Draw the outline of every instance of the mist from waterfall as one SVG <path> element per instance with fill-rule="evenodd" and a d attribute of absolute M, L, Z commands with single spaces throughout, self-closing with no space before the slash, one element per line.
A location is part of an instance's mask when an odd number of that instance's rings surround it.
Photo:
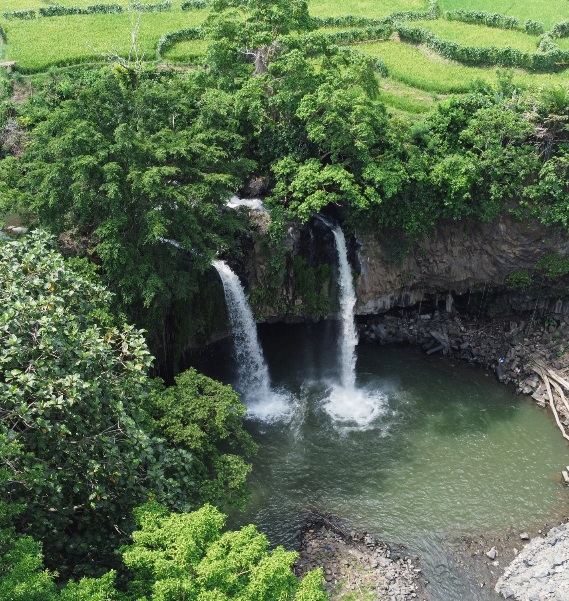
<path fill-rule="evenodd" d="M 216 260 L 211 263 L 219 274 L 222 281 L 230 323 L 234 340 L 235 356 L 238 374 L 236 388 L 242 395 L 250 416 L 269 421 L 285 417 L 289 415 L 291 411 L 289 400 L 284 394 L 271 389 L 269 373 L 257 335 L 257 327 L 243 287 L 238 277 L 224 261 Z"/>

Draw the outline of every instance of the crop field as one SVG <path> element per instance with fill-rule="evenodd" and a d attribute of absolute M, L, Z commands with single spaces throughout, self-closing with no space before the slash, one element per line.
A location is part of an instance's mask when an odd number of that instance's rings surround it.
<path fill-rule="evenodd" d="M 463 44 L 469 46 L 509 46 L 530 52 L 535 52 L 539 43 L 539 36 L 535 36 L 529 35 L 524 32 L 515 30 L 498 30 L 495 28 L 479 25 L 469 24 L 456 21 L 448 21 L 440 19 L 432 21 L 425 21 L 414 23 L 433 32 L 443 39 Z"/>
<path fill-rule="evenodd" d="M 199 26 L 208 15 L 208 9 L 182 11 L 181 0 L 173 0 L 171 9 L 163 11 L 135 13 L 126 0 L 115 0 L 124 8 L 121 14 L 94 14 L 40 17 L 31 20 L 2 17 L 4 11 L 33 10 L 54 5 L 51 0 L 0 0 L 0 24 L 6 34 L 6 43 L 0 46 L 2 60 L 16 61 L 18 71 L 25 74 L 46 71 L 51 67 L 103 61 L 110 55 L 126 55 L 130 47 L 133 22 L 140 18 L 137 47 L 147 61 L 161 61 L 169 64 L 190 65 L 205 51 L 205 41 L 182 41 L 174 45 L 161 57 L 157 57 L 156 49 L 158 41 L 164 34 L 186 28 Z M 440 16 L 431 20 L 408 21 L 402 24 L 431 32 L 445 42 L 480 48 L 511 48 L 524 53 L 536 54 L 541 36 L 524 32 L 524 20 L 530 19 L 542 22 L 546 32 L 556 23 L 569 18 L 569 0 L 518 0 L 438 0 Z M 418 114 L 430 110 L 440 95 L 467 92 L 475 81 L 495 82 L 497 67 L 481 62 L 470 64 L 448 60 L 438 48 L 400 39 L 395 32 L 389 41 L 368 40 L 352 45 L 364 52 L 384 60 L 390 75 L 384 80 L 380 99 L 394 110 Z M 321 17 L 339 17 L 347 15 L 374 18 L 380 18 L 402 11 L 426 11 L 430 7 L 427 0 L 308 0 L 311 14 Z M 516 17 L 519 21 L 516 29 L 505 29 L 445 19 L 445 10 L 483 11 Z M 513 81 L 523 87 L 535 87 L 569 82 L 569 70 L 549 73 L 547 67 L 536 74 L 516 67 Z M 57 0 L 58 5 L 84 7 L 95 4 L 98 0 Z M 569 37 L 553 39 L 559 49 L 566 52 L 569 65 Z M 348 29 L 340 25 L 323 30 L 328 33 Z M 99 0 L 108 4 L 114 0 Z"/>
<path fill-rule="evenodd" d="M 500 13 L 516 17 L 522 22 L 528 19 L 544 22 L 547 28 L 551 27 L 554 23 L 562 20 L 569 19 L 569 2 L 566 0 L 524 0 L 439 0 L 440 9 L 444 11 L 455 10 L 484 11 L 494 13 Z"/>
<path fill-rule="evenodd" d="M 314 16 L 324 17 L 331 16 L 353 15 L 377 18 L 384 17 L 394 12 L 411 10 L 418 11 L 426 10 L 428 4 L 426 0 L 344 0 L 340 1 L 336 0 L 308 0 L 310 11 Z"/>

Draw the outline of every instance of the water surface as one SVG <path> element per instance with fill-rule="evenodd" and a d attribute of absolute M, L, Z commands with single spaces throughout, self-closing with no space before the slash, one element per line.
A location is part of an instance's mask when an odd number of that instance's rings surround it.
<path fill-rule="evenodd" d="M 495 381 L 494 377 L 468 365 L 430 357 L 412 349 L 389 347 L 359 347 L 357 366 L 357 390 L 376 399 L 376 413 L 371 422 L 334 418 L 328 407 L 331 383 L 338 380 L 337 329 L 334 323 L 310 325 L 261 327 L 260 336 L 274 386 L 291 391 L 296 400 L 292 420 L 278 422 L 249 421 L 249 427 L 260 447 L 251 479 L 252 498 L 244 513 L 233 518 L 233 526 L 252 521 L 267 533 L 272 543 L 294 547 L 303 512 L 309 508 L 331 512 L 361 530 L 372 532 L 390 543 L 403 543 L 412 554 L 418 553 L 433 596 L 444 601 L 497 599 L 492 590 L 480 589 L 475 580 L 454 564 L 448 547 L 461 536 L 505 532 L 512 527 L 516 533 L 561 518 L 568 508 L 568 491 L 559 481 L 559 472 L 569 461 L 568 451 L 549 414 Z M 231 381 L 230 360 L 227 356 L 219 361 L 217 376 Z"/>

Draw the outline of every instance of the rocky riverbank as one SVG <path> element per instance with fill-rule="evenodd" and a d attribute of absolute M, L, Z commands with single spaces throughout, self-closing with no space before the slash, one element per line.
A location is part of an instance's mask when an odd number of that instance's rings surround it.
<path fill-rule="evenodd" d="M 373 344 L 409 343 L 420 346 L 428 354 L 438 353 L 470 362 L 494 371 L 502 383 L 515 385 L 517 392 L 530 395 L 542 406 L 546 405 L 548 398 L 545 386 L 533 369 L 533 364 L 540 361 L 560 373 L 569 369 L 569 316 L 550 317 L 537 319 L 505 319 L 483 320 L 468 316 L 437 311 L 433 313 L 410 313 L 405 316 L 382 315 L 369 318 L 359 324 L 360 341 Z M 561 418 L 564 424 L 569 426 L 569 415 L 564 407 L 560 407 Z"/>
<path fill-rule="evenodd" d="M 345 530 L 333 516 L 310 515 L 302 531 L 299 551 L 300 557 L 295 567 L 298 575 L 302 575 L 308 571 L 320 567 L 324 568 L 325 588 L 333 601 L 339 601 L 343 599 L 369 599 L 369 601 L 405 601 L 429 599 L 425 590 L 426 582 L 417 563 L 418 557 L 412 558 L 405 555 L 402 549 L 392 548 L 385 543 L 377 541 L 371 534 Z"/>

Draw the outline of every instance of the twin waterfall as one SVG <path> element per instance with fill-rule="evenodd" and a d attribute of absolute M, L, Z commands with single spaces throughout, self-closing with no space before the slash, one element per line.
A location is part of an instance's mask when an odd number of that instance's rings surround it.
<path fill-rule="evenodd" d="M 291 395 L 271 389 L 269 373 L 257 335 L 257 328 L 243 289 L 238 277 L 224 261 L 216 260 L 211 264 L 219 273 L 223 286 L 234 339 L 238 376 L 237 388 L 244 397 L 250 415 L 268 421 L 289 417 L 294 410 Z M 348 259 L 345 237 L 340 227 L 334 226 L 322 218 L 323 222 L 330 228 L 334 236 L 338 258 L 340 315 L 341 320 L 339 382 L 331 383 L 321 405 L 334 421 L 359 429 L 368 427 L 383 410 L 386 398 L 380 393 L 371 394 L 356 388 L 356 347 L 358 340 L 354 317 L 356 299 L 351 268 Z"/>

